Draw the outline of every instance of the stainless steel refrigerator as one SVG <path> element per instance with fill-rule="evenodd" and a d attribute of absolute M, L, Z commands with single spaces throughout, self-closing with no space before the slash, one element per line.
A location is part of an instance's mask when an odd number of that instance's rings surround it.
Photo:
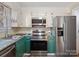
<path fill-rule="evenodd" d="M 60 56 L 75 56 L 76 54 L 76 16 L 58 16 L 55 18 L 56 22 L 56 34 L 57 32 L 56 39 L 56 54 Z"/>

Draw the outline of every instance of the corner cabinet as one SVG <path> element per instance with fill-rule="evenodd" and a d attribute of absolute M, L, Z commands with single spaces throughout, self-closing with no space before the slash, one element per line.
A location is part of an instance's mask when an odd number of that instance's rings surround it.
<path fill-rule="evenodd" d="M 24 53 L 29 53 L 30 51 L 30 37 L 26 36 L 22 37 L 19 41 L 16 42 L 16 57 L 22 57 Z"/>

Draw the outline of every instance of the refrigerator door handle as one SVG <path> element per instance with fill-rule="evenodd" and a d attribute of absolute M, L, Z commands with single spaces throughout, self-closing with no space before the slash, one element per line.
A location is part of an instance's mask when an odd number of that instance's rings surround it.
<path fill-rule="evenodd" d="M 64 41 L 64 23 L 63 25 L 63 43 Z"/>

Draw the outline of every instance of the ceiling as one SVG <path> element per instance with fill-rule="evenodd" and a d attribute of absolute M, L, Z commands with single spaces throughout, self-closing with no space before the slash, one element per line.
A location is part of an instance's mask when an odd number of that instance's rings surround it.
<path fill-rule="evenodd" d="M 79 2 L 18 2 L 21 7 L 71 7 L 79 4 Z"/>

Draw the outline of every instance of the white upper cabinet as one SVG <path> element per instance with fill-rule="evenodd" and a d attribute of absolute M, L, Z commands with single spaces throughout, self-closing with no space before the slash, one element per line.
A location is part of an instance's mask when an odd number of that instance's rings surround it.
<path fill-rule="evenodd" d="M 46 12 L 42 11 L 32 11 L 31 13 L 31 17 L 39 17 L 46 18 Z"/>
<path fill-rule="evenodd" d="M 65 8 L 59 8 L 49 7 L 51 8 L 47 7 L 25 7 L 21 8 L 22 10 L 22 17 L 21 15 L 22 19 L 23 20 L 19 20 L 22 22 L 22 26 L 27 27 L 32 27 L 32 17 L 42 17 L 46 19 L 46 27 L 53 27 L 54 26 L 53 23 L 54 23 L 53 16 L 66 15 L 67 14 Z"/>
<path fill-rule="evenodd" d="M 52 25 L 52 20 L 53 20 L 50 12 L 47 12 L 46 19 L 46 27 L 52 27 L 53 23 Z"/>
<path fill-rule="evenodd" d="M 5 5 L 0 3 L 0 29 L 11 29 L 11 8 L 8 7 L 7 5 L 7 7 L 3 6 Z"/>
<path fill-rule="evenodd" d="M 9 2 L 5 3 L 3 3 L 11 8 L 11 13 L 10 18 L 11 16 L 11 21 L 10 26 L 13 27 L 19 27 L 23 26 L 21 21 L 22 19 L 22 15 L 21 17 L 22 13 L 21 15 L 21 9 L 19 5 L 15 3 L 7 3 Z M 7 14 L 9 12 L 8 10 Z"/>
<path fill-rule="evenodd" d="M 51 12 L 45 8 L 46 9 L 42 8 L 35 7 L 33 8 L 22 8 L 22 19 L 24 24 L 22 24 L 26 27 L 32 27 L 32 17 L 41 17 L 46 19 L 46 27 L 52 27 L 52 23 Z"/>
<path fill-rule="evenodd" d="M 31 14 L 32 13 L 28 11 L 23 9 L 22 12 L 22 22 L 24 27 L 32 27 Z"/>
<path fill-rule="evenodd" d="M 17 27 L 18 26 L 17 17 L 17 11 L 13 10 L 12 11 L 12 18 L 11 16 L 12 27 Z"/>
<path fill-rule="evenodd" d="M 12 27 L 24 27 L 24 20 L 22 18 L 22 12 L 21 11 L 17 9 L 18 10 L 12 10 L 12 18 L 11 16 L 12 20 Z"/>
<path fill-rule="evenodd" d="M 6 24 L 9 30 L 10 28 L 11 30 L 11 8 L 5 8 L 6 12 L 5 11 L 6 15 Z"/>
<path fill-rule="evenodd" d="M 26 27 L 32 27 L 32 21 L 31 14 L 32 13 L 28 12 L 26 14 L 26 18 L 25 22 L 27 23 L 25 23 Z"/>

